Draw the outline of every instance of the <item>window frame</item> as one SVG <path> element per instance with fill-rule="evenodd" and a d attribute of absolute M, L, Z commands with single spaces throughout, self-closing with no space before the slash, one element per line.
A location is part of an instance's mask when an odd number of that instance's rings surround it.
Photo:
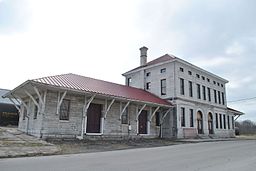
<path fill-rule="evenodd" d="M 194 110 L 192 109 L 190 109 L 190 127 L 194 127 Z"/>
<path fill-rule="evenodd" d="M 59 120 L 62 121 L 69 121 L 70 117 L 70 112 L 71 100 L 69 99 L 63 99 L 63 100 L 60 106 L 59 111 Z M 64 108 L 63 110 L 63 108 L 66 102 L 67 102 L 67 109 Z M 64 113 L 62 112 L 66 112 L 66 114 Z"/>
<path fill-rule="evenodd" d="M 201 85 L 199 84 L 197 84 L 197 98 L 200 99 L 201 99 Z"/>
<path fill-rule="evenodd" d="M 206 88 L 203 84 L 202 86 L 202 90 L 203 96 L 203 100 L 206 100 Z"/>
<path fill-rule="evenodd" d="M 180 78 L 180 93 L 181 95 L 185 95 L 185 90 L 184 87 L 185 89 L 184 84 L 184 79 L 182 78 Z"/>
<path fill-rule="evenodd" d="M 162 68 L 161 70 L 160 68 L 160 73 L 165 73 L 166 72 L 166 68 Z"/>
<path fill-rule="evenodd" d="M 161 95 L 166 95 L 167 94 L 166 90 L 167 84 L 166 86 L 167 82 L 166 79 L 161 79 L 160 81 L 161 91 Z"/>
<path fill-rule="evenodd" d="M 189 81 L 189 96 L 192 97 L 193 97 L 193 82 L 191 81 Z"/>
<path fill-rule="evenodd" d="M 185 108 L 183 107 L 181 107 L 181 127 L 185 127 L 186 126 L 185 121 Z"/>

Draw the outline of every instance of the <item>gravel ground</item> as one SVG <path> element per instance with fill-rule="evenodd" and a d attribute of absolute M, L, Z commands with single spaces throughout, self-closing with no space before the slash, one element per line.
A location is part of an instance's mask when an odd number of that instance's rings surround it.
<path fill-rule="evenodd" d="M 137 148 L 157 147 L 162 146 L 167 146 L 180 144 L 184 144 L 184 142 L 180 142 L 171 140 L 163 139 L 137 139 L 135 140 L 98 140 L 100 141 L 94 140 L 66 140 L 62 141 L 58 140 L 49 140 L 47 141 L 53 144 L 54 144 L 60 148 L 62 150 L 58 153 L 61 154 L 66 154 L 85 153 L 95 152 L 106 151 L 119 150 Z"/>

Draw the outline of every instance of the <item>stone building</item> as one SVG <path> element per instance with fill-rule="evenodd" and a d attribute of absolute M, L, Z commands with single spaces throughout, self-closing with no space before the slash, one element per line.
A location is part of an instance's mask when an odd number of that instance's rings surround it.
<path fill-rule="evenodd" d="M 107 137 L 119 138 L 130 137 L 156 137 L 161 136 L 161 126 L 164 120 L 173 107 L 167 100 L 162 99 L 151 93 L 144 90 L 122 85 L 73 74 L 65 74 L 52 76 L 31 80 L 25 82 L 3 96 L 11 98 L 19 99 L 20 107 L 16 106 L 19 110 L 20 114 L 19 121 L 19 130 L 38 137 L 45 138 L 53 137 L 62 138 L 66 137 L 83 139 L 84 138 Z"/>
<path fill-rule="evenodd" d="M 147 47 L 140 48 L 141 53 L 140 58 L 140 66 L 125 73 L 123 75 L 126 79 L 126 85 L 145 90 L 154 94 L 163 99 L 170 101 L 175 106 L 171 114 L 166 116 L 165 123 L 166 123 L 163 127 L 163 135 L 166 137 L 182 138 L 199 137 L 234 137 L 234 117 L 243 114 L 243 113 L 227 107 L 226 94 L 226 86 L 227 80 L 194 65 L 175 56 L 166 54 L 154 60 L 147 62 Z"/>

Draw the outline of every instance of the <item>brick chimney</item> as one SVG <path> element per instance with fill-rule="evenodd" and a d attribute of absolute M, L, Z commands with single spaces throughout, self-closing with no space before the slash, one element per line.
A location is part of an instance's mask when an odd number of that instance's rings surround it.
<path fill-rule="evenodd" d="M 148 48 L 144 46 L 139 49 L 141 53 L 140 56 L 140 66 L 142 66 L 146 64 L 147 62 L 147 52 Z"/>

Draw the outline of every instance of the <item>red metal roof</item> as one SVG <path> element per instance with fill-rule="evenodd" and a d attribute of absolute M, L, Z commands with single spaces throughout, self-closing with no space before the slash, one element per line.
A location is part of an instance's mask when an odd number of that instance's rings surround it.
<path fill-rule="evenodd" d="M 49 85 L 59 87 L 89 92 L 112 96 L 117 97 L 124 98 L 132 100 L 154 103 L 162 105 L 171 105 L 170 103 L 165 100 L 160 98 L 155 95 L 144 90 L 131 87 L 114 83 L 96 79 L 70 73 L 68 74 L 58 75 L 46 77 L 41 78 L 32 80 L 32 81 Z"/>
<path fill-rule="evenodd" d="M 167 54 L 166 54 L 162 56 L 149 62 L 148 62 L 144 65 L 137 67 L 125 73 L 128 73 L 132 71 L 137 70 L 137 69 L 145 67 L 156 64 L 168 61 L 170 61 L 176 58 L 175 56 Z"/>

